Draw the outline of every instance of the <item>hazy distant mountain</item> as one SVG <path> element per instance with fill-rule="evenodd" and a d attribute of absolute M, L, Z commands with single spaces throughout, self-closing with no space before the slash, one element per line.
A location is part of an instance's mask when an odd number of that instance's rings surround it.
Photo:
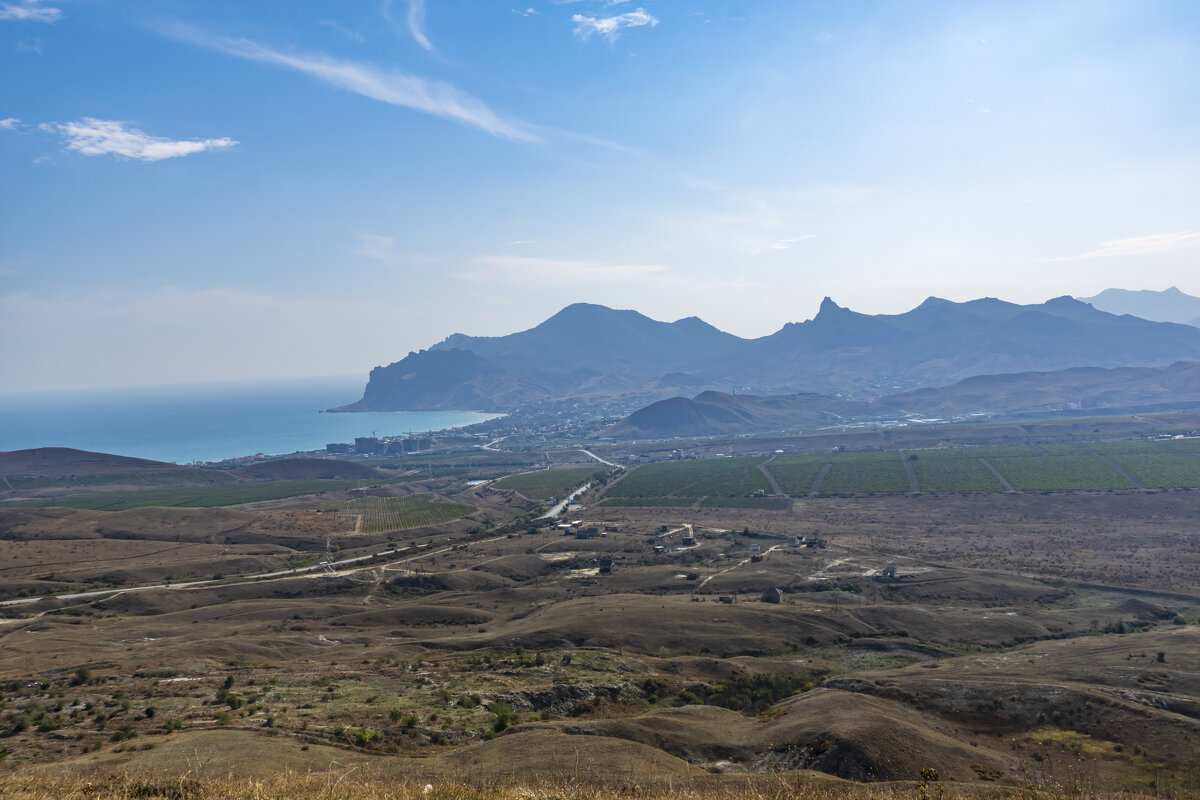
<path fill-rule="evenodd" d="M 573 397 L 589 399 L 645 398 L 647 403 L 686 392 L 738 386 L 758 395 L 820 393 L 868 400 L 905 389 L 951 383 L 971 376 L 1092 367 L 1163 366 L 1179 361 L 1200 360 L 1200 328 L 1108 313 L 1066 296 L 1040 304 L 1024 306 L 989 298 L 960 303 L 934 298 L 903 314 L 871 316 L 853 312 L 826 298 L 813 320 L 788 324 L 772 335 L 746 341 L 692 317 L 665 324 L 636 313 L 587 304 L 571 305 L 533 329 L 501 337 L 472 337 L 457 333 L 427 350 L 372 371 L 363 399 L 341 410 L 511 409 L 531 400 Z"/>
<path fill-rule="evenodd" d="M 1200 362 L 1180 362 L 1165 368 L 1132 367 L 1107 369 L 1087 367 L 1048 372 L 976 376 L 948 386 L 926 388 L 890 395 L 872 403 L 849 401 L 826 395 L 736 396 L 713 391 L 704 392 L 692 398 L 674 397 L 648 405 L 605 429 L 599 435 L 616 439 L 645 439 L 684 436 L 732 435 L 789 430 L 814 430 L 844 423 L 911 417 L 950 419 L 982 412 L 991 416 L 1031 415 L 1065 411 L 1099 412 L 1193 409 L 1200 405 Z"/>
<path fill-rule="evenodd" d="M 1106 369 L 1085 367 L 1052 372 L 1030 372 L 1015 374 L 976 376 L 949 386 L 914 390 L 885 397 L 880 401 L 884 406 L 926 416 L 943 417 L 980 412 L 1007 414 L 1061 410 L 1071 407 L 1083 409 L 1155 409 L 1180 408 L 1200 403 L 1200 362 L 1179 362 L 1164 368 L 1132 367 Z"/>
<path fill-rule="evenodd" d="M 1092 298 L 1078 298 L 1083 302 L 1089 303 L 1100 310 L 1115 314 L 1127 314 L 1154 321 L 1179 323 L 1200 327 L 1200 298 L 1183 293 L 1175 286 L 1163 291 L 1141 290 L 1107 289 Z"/>
<path fill-rule="evenodd" d="M 804 391 L 853 394 L 863 398 L 877 397 L 899 388 L 944 384 L 975 375 L 1057 370 L 1078 366 L 1162 366 L 1178 360 L 1200 359 L 1200 329 L 1105 313 L 1069 297 L 1060 297 L 1042 304 L 1020 305 L 989 298 L 957 303 L 932 297 L 910 312 L 897 315 L 868 316 L 840 307 L 826 298 L 814 320 L 786 325 L 775 334 L 748 342 L 735 357 L 716 366 L 716 374 L 765 393 Z"/>

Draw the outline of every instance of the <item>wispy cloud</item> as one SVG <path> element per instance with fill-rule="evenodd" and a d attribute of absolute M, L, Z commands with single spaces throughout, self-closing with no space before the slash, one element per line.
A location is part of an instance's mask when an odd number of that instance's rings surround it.
<path fill-rule="evenodd" d="M 6 118 L 4 119 L 0 119 L 0 130 L 15 131 L 20 123 L 20 120 L 16 118 Z"/>
<path fill-rule="evenodd" d="M 333 30 L 350 40 L 361 43 L 365 42 L 365 37 L 359 32 L 348 28 L 333 20 L 319 20 L 320 24 Z"/>
<path fill-rule="evenodd" d="M 1130 238 L 1112 240 L 1102 243 L 1098 249 L 1076 255 L 1040 259 L 1041 262 L 1058 262 L 1111 257 L 1149 255 L 1163 253 L 1193 246 L 1200 245 L 1200 232 L 1179 232 L 1173 233 L 1156 234 Z"/>
<path fill-rule="evenodd" d="M 775 243 L 768 245 L 766 249 L 774 251 L 782 251 L 790 249 L 793 245 L 799 242 L 815 238 L 816 234 L 805 234 L 784 239 Z"/>
<path fill-rule="evenodd" d="M 232 56 L 258 62 L 272 64 L 301 72 L 337 88 L 382 102 L 407 108 L 472 126 L 496 136 L 521 141 L 540 142 L 541 138 L 524 122 L 504 119 L 478 99 L 447 83 L 383 69 L 366 63 L 336 59 L 322 53 L 300 54 L 282 52 L 245 38 L 209 37 L 189 27 L 176 26 L 160 30 L 166 35 Z"/>
<path fill-rule="evenodd" d="M 66 148 L 89 156 L 112 155 L 148 162 L 183 156 L 214 149 L 222 149 L 238 144 L 235 140 L 228 138 L 181 140 L 174 140 L 150 135 L 139 129 L 130 127 L 124 122 L 86 117 L 74 122 L 42 124 L 38 127 L 44 131 L 61 135 L 66 139 Z"/>
<path fill-rule="evenodd" d="M 52 24 L 64 17 L 61 9 L 44 5 L 42 0 L 21 0 L 20 2 L 0 4 L 0 21 L 11 21 L 38 22 Z"/>
<path fill-rule="evenodd" d="M 425 0 L 402 0 L 406 6 L 403 23 L 403 27 L 421 47 L 428 51 L 435 50 L 433 45 L 424 32 L 425 16 Z M 392 14 L 393 0 L 383 0 L 380 8 L 380 12 L 384 19 L 399 31 L 402 27 L 394 18 Z"/>
<path fill-rule="evenodd" d="M 486 285 L 502 284 L 530 290 L 554 289 L 564 287 L 607 290 L 620 285 L 624 291 L 637 287 L 647 291 L 675 291 L 691 293 L 738 292 L 762 287 L 755 283 L 736 279 L 701 279 L 692 274 L 683 275 L 660 264 L 621 264 L 579 259 L 557 259 L 527 256 L 501 255 L 485 255 L 475 258 L 471 266 L 455 275 L 461 280 Z"/>
<path fill-rule="evenodd" d="M 609 17 L 590 17 L 580 14 L 574 14 L 570 20 L 576 24 L 575 33 L 586 41 L 594 32 L 612 41 L 616 39 L 622 29 L 634 27 L 648 26 L 652 27 L 657 25 L 659 21 L 640 7 L 634 11 Z"/>
<path fill-rule="evenodd" d="M 634 281 L 663 273 L 666 268 L 660 265 L 610 264 L 587 260 L 556 259 L 522 256 L 488 255 L 476 258 L 473 267 L 458 274 L 460 278 L 473 281 L 491 281 L 520 286 L 573 285 L 597 285 L 615 281 L 622 282 Z"/>
<path fill-rule="evenodd" d="M 425 0 L 408 0 L 408 9 L 406 17 L 407 26 L 414 39 L 420 46 L 429 51 L 434 49 L 432 44 L 424 32 L 425 16 Z"/>

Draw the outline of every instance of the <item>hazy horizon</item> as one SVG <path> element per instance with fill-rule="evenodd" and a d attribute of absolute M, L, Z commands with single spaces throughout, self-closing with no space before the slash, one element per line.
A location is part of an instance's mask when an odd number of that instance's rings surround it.
<path fill-rule="evenodd" d="M 308 0 L 272 8 L 231 2 L 1 0 L 0 63 L 10 79 L 1 92 L 0 336 L 12 344 L 0 365 L 0 386 L 20 391 L 362 375 L 455 333 L 501 335 L 530 328 L 574 301 L 601 303 L 667 321 L 695 315 L 727 332 L 752 339 L 814 315 L 823 296 L 863 314 L 902 313 L 932 295 L 959 302 L 989 296 L 1024 304 L 1121 288 L 1200 290 L 1200 223 L 1195 188 L 1200 171 L 1200 7 L 1186 2 L 1027 2 L 1000 6 L 703 2 L 696 4 L 563 0 L 512 7 L 452 0 L 391 0 L 355 5 Z"/>

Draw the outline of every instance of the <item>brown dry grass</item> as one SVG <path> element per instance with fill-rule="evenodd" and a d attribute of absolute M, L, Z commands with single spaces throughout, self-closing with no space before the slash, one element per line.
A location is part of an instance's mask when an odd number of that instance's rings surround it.
<path fill-rule="evenodd" d="M 360 776 L 350 770 L 337 773 L 283 773 L 265 779 L 249 778 L 199 779 L 186 775 L 119 774 L 100 778 L 61 777 L 13 777 L 0 780 L 0 797 L 10 800 L 226 800 L 427 800 L 666 800 L 896 800 L 903 798 L 990 798 L 1020 800 L 1066 800 L 1117 797 L 1127 800 L 1153 796 L 1194 797 L 1191 792 L 1149 795 L 1107 792 L 1090 784 L 1069 781 L 1045 786 L 999 787 L 942 783 L 935 780 L 868 785 L 832 784 L 805 776 L 774 776 L 732 780 L 665 781 L 616 785 L 580 781 L 487 783 L 447 781 L 434 784 L 408 780 L 388 780 Z"/>

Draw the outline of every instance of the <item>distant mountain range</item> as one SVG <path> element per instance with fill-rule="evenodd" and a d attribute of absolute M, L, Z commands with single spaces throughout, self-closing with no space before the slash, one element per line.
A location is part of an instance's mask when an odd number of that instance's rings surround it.
<path fill-rule="evenodd" d="M 744 434 L 793 429 L 811 430 L 861 422 L 920 418 L 948 420 L 972 415 L 999 416 L 1032 415 L 1066 411 L 1106 413 L 1193 410 L 1200 405 L 1200 363 L 1180 362 L 1165 368 L 1074 368 L 1060 371 L 978 376 L 944 387 L 919 389 L 887 396 L 873 402 L 850 401 L 826 395 L 745 396 L 708 391 L 691 398 L 675 397 L 653 403 L 603 430 L 599 435 L 606 438 L 635 439 Z"/>
<path fill-rule="evenodd" d="M 1078 298 L 1083 302 L 1089 303 L 1100 310 L 1119 315 L 1126 314 L 1153 321 L 1180 323 L 1200 327 L 1200 298 L 1183 293 L 1176 286 L 1163 291 L 1108 289 L 1090 298 Z"/>
<path fill-rule="evenodd" d="M 989 298 L 960 303 L 934 298 L 903 314 L 872 316 L 853 312 L 826 298 L 813 320 L 788 324 L 772 335 L 746 340 L 721 331 L 693 316 L 670 323 L 654 321 L 640 314 L 588 304 L 571 305 L 532 329 L 501 337 L 470 337 L 461 333 L 385 367 L 373 369 L 362 400 L 336 410 L 357 411 L 453 409 L 506 411 L 536 400 L 574 398 L 584 400 L 636 399 L 647 403 L 677 395 L 732 388 L 753 395 L 823 394 L 870 402 L 900 390 L 953 383 L 972 376 L 1089 367 L 1162 367 L 1178 361 L 1200 361 L 1200 328 L 1109 313 L 1067 296 L 1040 304 L 1020 305 Z"/>

